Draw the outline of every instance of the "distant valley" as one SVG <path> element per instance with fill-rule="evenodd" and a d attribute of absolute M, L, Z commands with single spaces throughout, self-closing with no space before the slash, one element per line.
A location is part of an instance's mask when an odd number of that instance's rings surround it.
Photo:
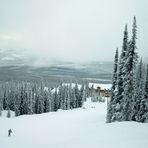
<path fill-rule="evenodd" d="M 11 81 L 9 80 L 18 81 L 33 81 L 37 82 L 41 80 L 42 81 L 46 81 L 50 83 L 52 85 L 54 85 L 61 82 L 62 81 L 85 81 L 103 83 L 111 83 L 111 79 L 113 67 L 113 62 L 104 62 L 96 61 L 84 63 L 65 62 L 61 61 L 49 61 L 49 65 L 48 67 L 48 63 L 44 66 L 45 65 L 40 66 L 37 65 L 36 59 L 32 59 L 27 57 L 22 54 L 14 52 L 11 50 L 12 51 L 2 52 L 1 50 L 0 59 L 1 57 L 0 64 L 0 81 Z M 35 61 L 36 63 L 34 66 Z"/>

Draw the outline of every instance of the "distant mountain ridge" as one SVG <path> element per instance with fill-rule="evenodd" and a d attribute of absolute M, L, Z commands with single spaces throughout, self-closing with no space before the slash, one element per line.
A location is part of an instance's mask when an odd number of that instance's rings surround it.
<path fill-rule="evenodd" d="M 87 80 L 91 82 L 93 81 L 97 81 L 105 83 L 110 83 L 111 79 L 112 72 L 113 66 L 113 62 L 104 62 L 96 61 L 81 63 L 68 62 L 55 60 L 50 60 L 45 64 L 46 65 L 38 63 L 41 61 L 36 61 L 36 59 L 29 57 L 26 55 L 17 51 L 9 50 L 6 51 L 0 50 L 0 80 L 2 81 L 17 80 L 21 81 L 19 80 L 37 81 L 42 79 L 43 80 L 49 81 L 52 83 L 61 81 L 78 80 Z M 46 58 L 45 61 L 46 63 Z"/>

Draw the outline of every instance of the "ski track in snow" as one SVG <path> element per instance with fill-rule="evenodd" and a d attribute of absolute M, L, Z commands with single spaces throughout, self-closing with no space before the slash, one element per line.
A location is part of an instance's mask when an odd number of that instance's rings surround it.
<path fill-rule="evenodd" d="M 0 148 L 148 148 L 148 139 L 147 141 L 148 134 L 148 124 L 146 123 L 127 122 L 105 123 L 106 113 L 106 103 L 92 103 L 89 99 L 84 105 L 85 109 L 82 108 L 65 111 L 59 109 L 58 112 L 54 112 L 46 113 L 38 115 L 25 115 L 17 117 L 7 118 L 0 118 Z M 11 128 L 13 132 L 11 137 L 8 137 L 7 132 Z"/>

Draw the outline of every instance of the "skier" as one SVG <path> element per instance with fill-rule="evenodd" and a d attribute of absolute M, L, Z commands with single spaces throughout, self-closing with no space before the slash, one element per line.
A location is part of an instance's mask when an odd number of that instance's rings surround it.
<path fill-rule="evenodd" d="M 12 132 L 12 130 L 10 128 L 8 131 L 8 137 L 10 137 Z"/>

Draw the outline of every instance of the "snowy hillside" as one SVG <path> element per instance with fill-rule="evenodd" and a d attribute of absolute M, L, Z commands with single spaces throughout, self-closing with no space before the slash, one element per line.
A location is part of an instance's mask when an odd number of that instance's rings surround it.
<path fill-rule="evenodd" d="M 146 148 L 148 144 L 148 139 L 147 141 L 148 133 L 148 124 L 144 124 L 133 122 L 124 122 L 120 123 L 118 122 L 109 124 L 105 123 L 106 111 L 106 103 L 93 103 L 87 100 L 83 108 L 66 111 L 59 110 L 58 112 L 52 112 L 39 115 L 26 115 L 17 117 L 9 118 L 0 118 L 0 148 L 100 148 Z M 11 128 L 13 132 L 11 137 L 7 137 L 7 131 Z"/>

